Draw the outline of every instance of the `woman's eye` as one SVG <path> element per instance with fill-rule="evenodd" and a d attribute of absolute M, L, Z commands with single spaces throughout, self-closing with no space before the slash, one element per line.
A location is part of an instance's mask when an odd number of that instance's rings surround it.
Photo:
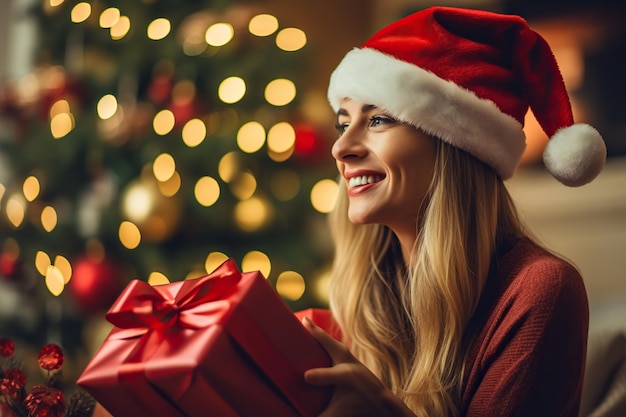
<path fill-rule="evenodd" d="M 370 126 L 374 127 L 379 126 L 385 124 L 389 124 L 397 122 L 393 119 L 389 117 L 385 116 L 374 116 L 370 118 Z"/>
<path fill-rule="evenodd" d="M 338 123 L 335 125 L 335 129 L 340 133 L 338 134 L 343 134 L 347 129 L 349 125 L 348 123 Z"/>

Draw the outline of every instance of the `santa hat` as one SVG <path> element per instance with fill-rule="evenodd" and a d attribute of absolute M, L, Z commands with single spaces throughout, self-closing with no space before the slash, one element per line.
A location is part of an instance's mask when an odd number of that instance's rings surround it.
<path fill-rule="evenodd" d="M 522 129 L 525 115 L 529 107 L 542 128 L 550 138 L 543 155 L 545 167 L 557 179 L 567 186 L 580 186 L 593 180 L 603 168 L 606 156 L 606 145 L 597 130 L 586 124 L 574 124 L 570 102 L 561 74 L 548 44 L 518 16 L 498 14 L 484 11 L 441 7 L 432 7 L 403 18 L 378 32 L 361 47 L 349 51 L 331 76 L 328 93 L 330 104 L 337 111 L 343 98 L 348 98 L 375 105 L 399 120 L 413 125 L 473 155 L 490 166 L 504 179 L 511 177 L 518 165 L 525 148 L 525 136 Z"/>

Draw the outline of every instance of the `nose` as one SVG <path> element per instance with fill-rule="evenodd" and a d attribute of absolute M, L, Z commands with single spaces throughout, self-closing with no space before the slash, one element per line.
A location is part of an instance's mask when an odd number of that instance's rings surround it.
<path fill-rule="evenodd" d="M 331 150 L 332 157 L 338 161 L 344 162 L 349 160 L 361 158 L 365 155 L 366 149 L 359 135 L 349 127 L 334 143 Z"/>

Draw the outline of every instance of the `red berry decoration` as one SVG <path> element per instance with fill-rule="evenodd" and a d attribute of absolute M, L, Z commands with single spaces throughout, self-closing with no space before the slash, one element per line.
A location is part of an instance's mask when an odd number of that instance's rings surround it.
<path fill-rule="evenodd" d="M 15 350 L 14 342 L 11 340 L 7 338 L 0 338 L 0 356 L 5 357 L 9 357 L 13 355 Z"/>
<path fill-rule="evenodd" d="M 30 416 L 43 417 L 63 417 L 66 410 L 66 402 L 62 391 L 54 388 L 50 388 L 42 385 L 36 385 L 26 397 L 24 401 L 24 404 L 28 411 Z"/>
<path fill-rule="evenodd" d="M 41 367 L 46 370 L 51 371 L 60 369 L 64 361 L 64 355 L 62 349 L 58 345 L 54 344 L 48 344 L 43 347 L 39 353 L 38 358 L 38 362 Z"/>

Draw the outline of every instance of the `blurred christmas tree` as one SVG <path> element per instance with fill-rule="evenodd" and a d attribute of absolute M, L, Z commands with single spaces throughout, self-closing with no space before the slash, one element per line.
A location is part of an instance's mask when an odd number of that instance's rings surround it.
<path fill-rule="evenodd" d="M 39 345 L 48 341 L 51 323 L 58 327 L 58 336 L 71 354 L 72 343 L 79 344 L 85 317 L 103 312 L 131 278 L 160 283 L 204 275 L 230 256 L 245 270 L 261 270 L 295 310 L 324 302 L 314 295 L 328 261 L 324 216 L 334 198 L 334 171 L 324 139 L 299 111 L 300 85 L 306 82 L 306 34 L 254 5 L 221 0 L 105 0 L 95 1 L 43 0 L 34 11 L 40 27 L 35 69 L 22 79 L 3 88 L 0 103 L 5 135 L 0 140 L 0 284 L 13 292 L 12 305 L 0 310 L 0 329 Z"/>

